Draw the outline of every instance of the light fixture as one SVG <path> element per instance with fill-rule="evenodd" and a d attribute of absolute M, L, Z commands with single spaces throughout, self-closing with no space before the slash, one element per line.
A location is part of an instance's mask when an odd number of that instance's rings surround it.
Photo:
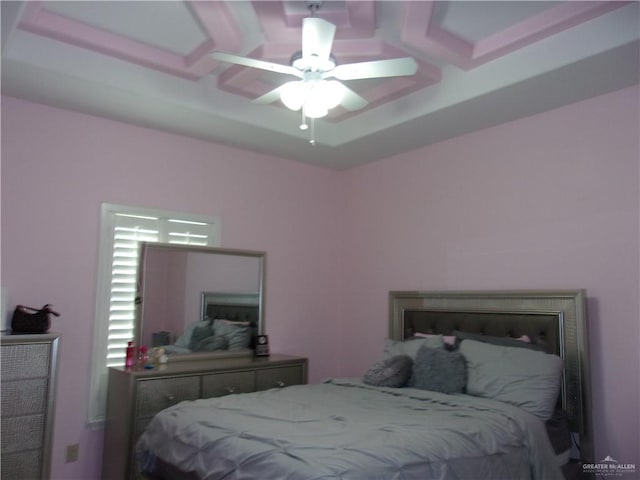
<path fill-rule="evenodd" d="M 302 116 L 302 120 L 299 126 L 300 130 L 306 130 L 310 127 L 307 123 L 307 119 L 311 119 L 310 143 L 315 146 L 315 136 L 314 119 L 326 116 L 329 110 L 339 105 L 343 100 L 345 93 L 345 88 L 340 82 L 331 80 L 329 81 L 322 79 L 310 72 L 306 72 L 304 79 L 299 81 L 293 81 L 285 83 L 280 89 L 280 96 L 281 100 L 286 107 L 295 111 L 301 110 Z"/>
<path fill-rule="evenodd" d="M 295 111 L 299 110 L 303 108 L 307 117 L 312 118 L 320 118 L 326 116 L 329 110 L 340 104 L 344 96 L 344 86 L 338 81 L 330 81 L 319 79 L 309 79 L 305 78 L 304 80 L 287 82 L 280 90 L 280 97 L 284 105 L 288 108 Z"/>
<path fill-rule="evenodd" d="M 302 48 L 291 57 L 290 65 L 281 64 L 219 51 L 215 51 L 210 54 L 215 60 L 258 69 L 296 76 L 297 80 L 278 86 L 255 99 L 255 103 L 270 104 L 280 99 L 287 108 L 296 111 L 301 111 L 302 121 L 299 126 L 301 130 L 309 130 L 311 136 L 310 143 L 315 144 L 314 131 L 314 121 L 327 115 L 330 110 L 340 104 L 346 111 L 353 112 L 368 106 L 368 100 L 338 81 L 409 76 L 417 73 L 418 63 L 411 57 L 385 59 L 354 63 L 338 64 L 331 52 L 336 31 L 336 25 L 315 15 L 323 0 L 305 0 L 311 15 L 302 19 Z"/>
<path fill-rule="evenodd" d="M 304 80 L 287 82 L 280 89 L 280 96 L 281 100 L 286 107 L 295 111 L 301 110 L 302 114 L 302 121 L 299 127 L 302 130 L 308 130 L 307 118 L 311 120 L 310 144 L 315 145 L 315 136 L 314 119 L 326 116 L 329 110 L 336 107 L 342 102 L 345 92 L 345 87 L 338 81 L 329 81 L 313 77 L 311 72 L 307 72 Z"/>

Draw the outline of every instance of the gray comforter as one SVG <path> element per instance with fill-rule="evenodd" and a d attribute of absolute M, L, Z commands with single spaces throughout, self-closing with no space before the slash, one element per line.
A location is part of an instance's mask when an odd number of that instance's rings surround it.
<path fill-rule="evenodd" d="M 502 479 L 559 480 L 563 478 L 558 468 L 542 422 L 537 418 L 519 409 L 500 402 L 463 395 L 448 395 L 408 388 L 396 389 L 367 386 L 357 379 L 333 379 L 323 384 L 296 386 L 259 392 L 180 403 L 161 412 L 154 418 L 138 442 L 138 461 L 145 472 L 153 473 L 159 459 L 203 480 L 308 480 L 330 479 L 353 480 Z"/>

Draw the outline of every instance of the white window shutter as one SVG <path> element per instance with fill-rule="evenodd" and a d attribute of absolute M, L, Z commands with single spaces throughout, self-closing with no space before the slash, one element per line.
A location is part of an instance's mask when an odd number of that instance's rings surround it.
<path fill-rule="evenodd" d="M 159 241 L 161 219 L 152 217 L 118 214 L 117 212 L 114 216 L 113 241 L 113 255 L 110 288 L 110 301 L 108 323 L 108 336 L 106 362 L 107 367 L 124 365 L 127 342 L 133 339 L 135 326 L 135 311 L 136 277 L 138 268 L 139 242 L 154 242 Z"/>
<path fill-rule="evenodd" d="M 106 403 L 107 367 L 124 366 L 126 346 L 135 337 L 135 298 L 137 290 L 136 279 L 139 263 L 140 242 L 157 242 L 209 246 L 220 246 L 220 223 L 218 219 L 171 212 L 108 204 L 104 204 L 102 215 L 99 271 L 94 340 L 94 353 L 90 391 L 89 424 L 103 422 Z"/>

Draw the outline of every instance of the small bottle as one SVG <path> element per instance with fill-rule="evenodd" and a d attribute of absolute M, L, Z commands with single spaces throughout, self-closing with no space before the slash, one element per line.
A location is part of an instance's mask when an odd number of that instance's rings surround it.
<path fill-rule="evenodd" d="M 146 346 L 142 346 L 139 348 L 138 355 L 138 362 L 137 367 L 142 368 L 146 367 L 149 362 L 149 358 L 148 351 Z"/>
<path fill-rule="evenodd" d="M 125 368 L 133 368 L 135 364 L 135 348 L 132 340 L 127 343 L 126 351 Z"/>

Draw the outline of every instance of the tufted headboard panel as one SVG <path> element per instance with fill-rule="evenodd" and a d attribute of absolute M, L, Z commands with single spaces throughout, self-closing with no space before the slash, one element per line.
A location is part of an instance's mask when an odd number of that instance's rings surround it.
<path fill-rule="evenodd" d="M 558 314 L 528 314 L 504 312 L 482 312 L 435 310 L 404 310 L 404 327 L 403 338 L 408 338 L 418 333 L 423 333 L 449 335 L 456 331 L 501 337 L 508 337 L 517 338 L 526 335 L 531 339 L 531 343 L 538 345 L 548 353 L 560 355 L 559 325 L 560 319 Z"/>
<path fill-rule="evenodd" d="M 253 328 L 257 327 L 259 312 L 259 307 L 257 306 L 216 304 L 208 304 L 206 308 L 205 316 L 211 320 L 218 319 L 223 319 L 240 322 L 248 322 Z"/>

